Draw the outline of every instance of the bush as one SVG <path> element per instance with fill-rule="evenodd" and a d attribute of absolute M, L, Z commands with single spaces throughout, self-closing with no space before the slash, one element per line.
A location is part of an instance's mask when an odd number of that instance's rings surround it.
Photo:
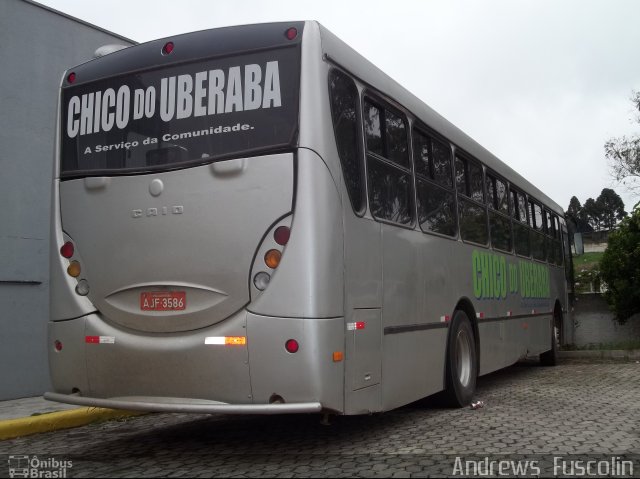
<path fill-rule="evenodd" d="M 640 208 L 636 208 L 632 215 L 621 222 L 618 229 L 610 234 L 607 249 L 604 253 L 600 263 L 601 278 L 606 284 L 608 288 L 605 296 L 615 315 L 617 320 L 622 323 L 632 316 L 640 311 Z"/>

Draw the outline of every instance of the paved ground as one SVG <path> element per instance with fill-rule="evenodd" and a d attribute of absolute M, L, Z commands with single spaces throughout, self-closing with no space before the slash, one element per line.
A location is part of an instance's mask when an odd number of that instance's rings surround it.
<path fill-rule="evenodd" d="M 32 397 L 13 400 L 0 401 L 0 421 L 22 418 L 36 414 L 43 414 L 58 411 L 76 409 L 78 406 L 64 404 L 48 401 L 40 397 Z"/>
<path fill-rule="evenodd" d="M 11 455 L 37 455 L 39 460 L 71 461 L 66 476 L 115 477 L 156 477 L 160 476 L 289 477 L 423 477 L 427 475 L 450 475 L 456 471 L 456 456 L 462 460 L 499 459 L 518 459 L 541 462 L 542 467 L 549 466 L 552 454 L 568 454 L 600 459 L 619 464 L 624 458 L 633 461 L 636 477 L 640 471 L 640 364 L 633 362 L 600 364 L 569 362 L 555 368 L 543 368 L 533 364 L 521 364 L 480 379 L 477 396 L 486 405 L 481 409 L 440 409 L 431 404 L 415 404 L 381 415 L 333 418 L 330 426 L 321 425 L 319 416 L 219 416 L 168 414 L 152 415 L 0 442 L 0 461 Z M 8 468 L 0 463 L 0 476 L 8 476 Z"/>

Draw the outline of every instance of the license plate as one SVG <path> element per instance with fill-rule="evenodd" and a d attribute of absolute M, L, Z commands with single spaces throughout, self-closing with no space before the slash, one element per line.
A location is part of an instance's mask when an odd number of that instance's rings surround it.
<path fill-rule="evenodd" d="M 140 305 L 142 311 L 169 311 L 184 310 L 186 307 L 186 292 L 182 291 L 163 291 L 159 292 L 141 292 Z"/>

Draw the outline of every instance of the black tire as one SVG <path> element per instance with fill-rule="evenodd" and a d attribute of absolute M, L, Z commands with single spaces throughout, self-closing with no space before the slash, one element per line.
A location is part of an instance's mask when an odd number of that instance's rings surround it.
<path fill-rule="evenodd" d="M 548 367 L 556 366 L 558 362 L 558 358 L 560 327 L 560 322 L 556 316 L 554 316 L 551 329 L 551 349 L 539 355 L 540 364 L 543 366 L 550 366 Z"/>
<path fill-rule="evenodd" d="M 451 407 L 465 407 L 471 403 L 475 391 L 478 369 L 475 338 L 472 326 L 467 314 L 460 310 L 455 312 L 450 327 L 446 357 L 446 388 L 444 396 L 447 405 Z"/>

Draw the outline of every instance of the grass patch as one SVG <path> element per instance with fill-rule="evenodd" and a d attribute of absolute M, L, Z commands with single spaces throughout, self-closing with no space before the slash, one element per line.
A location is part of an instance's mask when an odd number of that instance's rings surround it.
<path fill-rule="evenodd" d="M 574 256 L 573 259 L 575 286 L 576 293 L 582 293 L 594 291 L 598 291 L 600 283 L 599 276 L 599 267 L 600 261 L 604 253 L 602 252 L 591 252 L 578 256 Z"/>
<path fill-rule="evenodd" d="M 579 346 L 571 345 L 567 345 L 563 346 L 563 350 L 573 351 L 582 350 L 640 350 L 640 339 L 635 339 L 633 340 L 629 340 L 616 342 L 596 343 L 590 343 L 586 345 Z"/>
<path fill-rule="evenodd" d="M 588 270 L 593 268 L 599 266 L 600 261 L 604 253 L 602 252 L 590 252 L 577 256 L 573 256 L 574 272 L 579 273 L 583 269 Z"/>

